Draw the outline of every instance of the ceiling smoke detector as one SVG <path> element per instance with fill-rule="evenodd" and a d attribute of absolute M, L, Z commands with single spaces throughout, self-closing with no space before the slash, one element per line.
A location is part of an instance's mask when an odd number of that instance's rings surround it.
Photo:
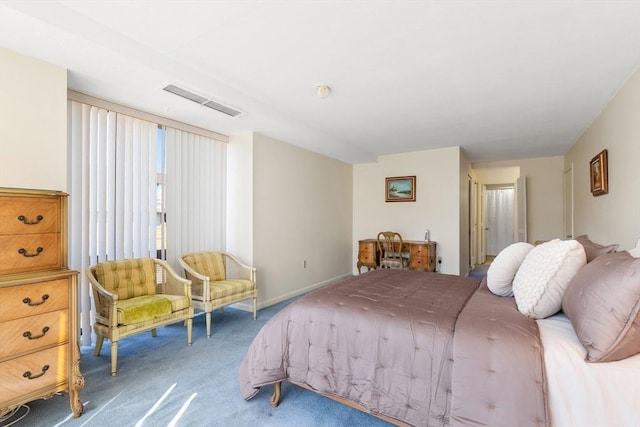
<path fill-rule="evenodd" d="M 173 84 L 168 84 L 162 89 L 171 93 L 217 111 L 226 115 L 234 118 L 242 116 L 246 114 L 246 112 L 237 109 L 218 100 L 214 100 L 210 98 L 197 94 L 189 90 L 185 89 Z"/>
<path fill-rule="evenodd" d="M 330 87 L 327 85 L 320 85 L 318 86 L 317 87 L 317 94 L 319 98 L 323 99 L 327 97 L 329 97 L 328 96 L 330 92 Z"/>

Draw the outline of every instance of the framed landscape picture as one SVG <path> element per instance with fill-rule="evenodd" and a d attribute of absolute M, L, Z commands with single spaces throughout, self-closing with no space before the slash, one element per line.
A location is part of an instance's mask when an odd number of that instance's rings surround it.
<path fill-rule="evenodd" d="M 399 177 L 387 177 L 385 180 L 385 202 L 414 202 L 416 199 L 415 188 L 416 190 L 416 176 L 403 176 Z"/>
<path fill-rule="evenodd" d="M 593 158 L 590 162 L 590 174 L 591 192 L 594 197 L 608 193 L 608 167 L 607 150 L 605 149 Z"/>

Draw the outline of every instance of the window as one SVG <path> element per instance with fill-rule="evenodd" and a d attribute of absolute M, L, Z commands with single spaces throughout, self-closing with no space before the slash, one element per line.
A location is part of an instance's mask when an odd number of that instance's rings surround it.
<path fill-rule="evenodd" d="M 209 138 L 76 101 L 69 101 L 69 240 L 70 267 L 82 272 L 88 267 L 102 261 L 127 258 L 154 257 L 165 259 L 178 271 L 177 258 L 183 253 L 200 250 L 225 250 L 226 174 L 226 144 Z M 91 330 L 91 291 L 87 279 L 80 274 L 80 319 L 82 330 Z M 82 334 L 81 341 L 83 345 L 91 344 L 90 334 Z"/>

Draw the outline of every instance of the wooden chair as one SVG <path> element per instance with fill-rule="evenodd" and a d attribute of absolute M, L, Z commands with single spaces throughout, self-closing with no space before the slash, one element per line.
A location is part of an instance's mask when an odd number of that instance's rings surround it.
<path fill-rule="evenodd" d="M 94 332 L 98 335 L 93 356 L 98 356 L 101 350 L 104 338 L 111 340 L 111 373 L 114 377 L 117 372 L 117 355 L 119 339 L 144 331 L 151 330 L 152 336 L 155 337 L 157 327 L 181 321 L 185 322 L 187 327 L 187 344 L 192 345 L 192 328 L 193 308 L 191 304 L 191 281 L 181 277 L 163 260 L 145 258 L 103 262 L 87 268 L 85 272 L 92 286 L 95 308 Z"/>
<path fill-rule="evenodd" d="M 257 318 L 257 302 L 256 269 L 243 263 L 231 254 L 224 252 L 196 252 L 182 255 L 178 260 L 184 271 L 185 276 L 192 281 L 192 303 L 194 307 L 206 313 L 207 338 L 211 338 L 211 312 L 216 309 L 251 298 L 253 305 L 253 319 Z"/>
<path fill-rule="evenodd" d="M 402 253 L 403 241 L 401 236 L 399 233 L 390 231 L 379 232 L 377 236 L 377 248 L 379 255 L 379 264 L 380 268 L 390 268 L 403 269 L 408 267 L 408 255 L 406 256 Z"/>

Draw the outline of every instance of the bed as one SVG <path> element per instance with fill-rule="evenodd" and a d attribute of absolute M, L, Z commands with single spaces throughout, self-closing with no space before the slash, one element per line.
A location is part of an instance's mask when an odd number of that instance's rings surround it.
<path fill-rule="evenodd" d="M 252 399 L 264 385 L 275 384 L 272 404 L 277 407 L 281 381 L 289 381 L 399 425 L 430 426 L 639 426 L 640 420 L 640 356 L 636 355 L 607 363 L 586 363 L 587 352 L 566 315 L 561 312 L 543 319 L 523 315 L 515 299 L 495 295 L 487 286 L 486 280 L 442 274 L 400 270 L 374 270 L 326 287 L 302 297 L 276 314 L 258 333 L 240 367 L 240 387 L 244 399 Z"/>

